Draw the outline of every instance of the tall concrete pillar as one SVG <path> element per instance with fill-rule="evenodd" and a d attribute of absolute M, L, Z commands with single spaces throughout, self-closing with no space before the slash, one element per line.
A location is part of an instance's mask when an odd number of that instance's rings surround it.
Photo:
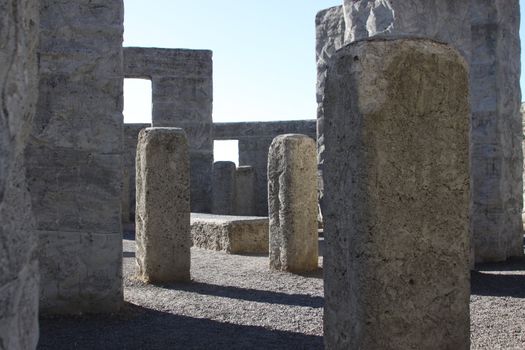
<path fill-rule="evenodd" d="M 39 281 L 38 262 L 36 257 L 37 237 L 34 231 L 34 220 L 26 180 L 24 154 L 36 106 L 38 93 L 38 69 L 37 62 L 39 10 L 37 2 L 29 0 L 10 1 L 0 0 L 0 106 L 0 182 L 0 349 L 35 349 L 38 341 L 38 319 Z"/>
<path fill-rule="evenodd" d="M 121 201 L 123 125 L 122 109 L 123 91 L 122 43 L 123 37 L 123 0 L 104 2 L 81 0 L 40 0 L 40 34 L 39 57 L 40 66 L 39 97 L 29 145 L 26 150 L 26 158 L 28 181 L 39 240 L 38 256 L 41 275 L 40 292 L 40 307 L 43 312 L 58 313 L 115 312 L 123 304 Z"/>
<path fill-rule="evenodd" d="M 145 128 L 140 133 L 137 147 L 136 170 L 136 192 L 137 198 L 136 223 L 137 260 L 139 267 L 139 274 L 141 278 L 149 282 L 157 282 L 161 283 L 190 280 L 190 249 L 191 245 L 190 222 L 190 185 L 188 144 L 184 130 L 177 128 Z"/>
<path fill-rule="evenodd" d="M 212 179 L 212 213 L 214 214 L 233 215 L 234 210 L 236 166 L 234 162 L 228 161 L 218 161 L 213 164 Z"/>
<path fill-rule="evenodd" d="M 270 268 L 277 270 L 296 272 L 314 271 L 318 266 L 317 198 L 317 166 L 315 141 L 307 136 L 298 134 L 285 134 L 275 138 L 270 147 L 268 159 L 268 192 L 269 224 Z"/>
<path fill-rule="evenodd" d="M 327 349 L 469 349 L 469 118 L 468 67 L 466 61 L 451 47 L 431 41 L 419 39 L 373 40 L 354 42 L 337 52 L 329 68 L 324 98 L 325 122 L 325 253 L 324 265 L 325 297 L 324 340 Z"/>
<path fill-rule="evenodd" d="M 251 216 L 256 215 L 255 210 L 255 169 L 251 166 L 239 166 L 236 171 L 235 178 L 234 215 L 247 216 Z"/>

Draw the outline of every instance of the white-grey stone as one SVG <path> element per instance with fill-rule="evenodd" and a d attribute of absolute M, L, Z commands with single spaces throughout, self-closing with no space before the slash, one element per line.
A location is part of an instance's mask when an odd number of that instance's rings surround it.
<path fill-rule="evenodd" d="M 137 248 L 136 257 L 139 268 L 139 275 L 143 280 L 153 283 L 161 283 L 190 280 L 190 249 L 191 245 L 190 224 L 190 185 L 188 141 L 183 130 L 178 128 L 146 128 L 140 132 L 137 146 L 136 175 L 136 240 Z"/>
<path fill-rule="evenodd" d="M 276 137 L 271 144 L 268 157 L 268 204 L 270 225 L 269 229 L 270 261 L 270 268 L 280 270 L 294 272 L 303 272 L 316 270 L 318 266 L 317 198 L 317 166 L 315 141 L 307 136 L 298 134 L 284 134 Z"/>
<path fill-rule="evenodd" d="M 191 232 L 193 244 L 195 247 L 211 250 L 222 251 L 231 254 L 268 254 L 268 232 L 269 226 L 267 217 L 241 216 L 219 215 L 191 213 Z"/>
<path fill-rule="evenodd" d="M 326 157 L 324 166 L 325 194 L 324 264 L 325 296 L 324 338 L 327 349 L 469 349 L 469 295 L 469 120 L 468 65 L 459 53 L 446 45 L 427 40 L 376 40 L 352 43 L 336 53 L 328 71 L 324 103 Z"/>
<path fill-rule="evenodd" d="M 218 161 L 213 164 L 212 179 L 212 214 L 232 215 L 234 212 L 234 205 L 236 184 L 235 186 L 236 178 L 236 166 L 234 162 L 228 161 Z"/>
<path fill-rule="evenodd" d="M 35 349 L 38 341 L 38 286 L 39 278 L 36 246 L 37 240 L 34 231 L 34 222 L 26 180 L 24 160 L 24 150 L 26 146 L 37 101 L 38 72 L 37 59 L 39 16 L 38 2 L 27 0 L 10 1 L 0 0 L 0 106 L 0 182 L 0 349 L 13 350 Z"/>
<path fill-rule="evenodd" d="M 47 313 L 114 312 L 123 304 L 122 277 L 122 236 L 120 211 L 122 171 L 122 78 L 123 0 L 106 2 L 83 0 L 40 0 L 39 97 L 29 145 L 26 150 L 26 158 L 28 182 L 39 241 L 38 251 L 41 276 L 41 291 L 40 310 Z"/>

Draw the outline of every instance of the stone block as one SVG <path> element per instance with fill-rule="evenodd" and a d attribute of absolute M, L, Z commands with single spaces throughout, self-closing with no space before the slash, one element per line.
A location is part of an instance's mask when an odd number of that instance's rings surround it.
<path fill-rule="evenodd" d="M 38 2 L 27 0 L 10 1 L 0 0 L 0 106 L 0 183 L 0 349 L 35 349 L 38 342 L 38 290 L 39 276 L 37 256 L 37 238 L 34 232 L 35 223 L 31 208 L 31 201 L 27 188 L 24 154 L 38 98 L 38 43 L 39 11 Z"/>
<path fill-rule="evenodd" d="M 235 180 L 234 211 L 234 215 L 245 216 L 250 216 L 255 215 L 255 169 L 251 166 L 240 166 L 236 169 Z"/>
<path fill-rule="evenodd" d="M 324 336 L 326 349 L 469 349 L 470 335 L 469 308 L 470 287 L 469 278 L 469 85 L 467 63 L 457 51 L 446 45 L 424 39 L 371 39 L 350 44 L 336 53 L 328 71 L 324 103 L 326 156 L 325 161 L 324 262 L 325 295 Z"/>
<path fill-rule="evenodd" d="M 236 189 L 235 183 L 236 179 L 236 166 L 234 162 L 226 161 L 218 161 L 213 164 L 212 181 L 212 214 L 232 215 L 234 210 L 235 189 Z"/>
<path fill-rule="evenodd" d="M 137 259 L 140 277 L 146 281 L 154 283 L 162 283 L 180 281 L 188 281 L 190 277 L 190 248 L 191 244 L 190 227 L 190 195 L 189 156 L 187 139 L 183 130 L 176 128 L 146 128 L 140 132 L 137 146 L 136 175 L 136 227 Z"/>
<path fill-rule="evenodd" d="M 191 233 L 194 247 L 196 247 L 210 250 L 221 251 L 232 254 L 268 254 L 268 217 L 239 216 L 217 215 L 207 214 L 191 213 Z"/>
<path fill-rule="evenodd" d="M 275 138 L 270 147 L 268 158 L 268 190 L 270 262 L 271 269 L 295 272 L 303 272 L 316 270 L 318 266 L 317 198 L 317 162 L 315 141 L 307 136 L 298 134 L 285 134 Z"/>

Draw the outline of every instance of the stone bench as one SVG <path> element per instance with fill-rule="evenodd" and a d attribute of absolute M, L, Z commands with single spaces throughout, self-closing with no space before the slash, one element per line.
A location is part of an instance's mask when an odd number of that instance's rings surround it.
<path fill-rule="evenodd" d="M 191 234 L 193 242 L 193 246 L 200 248 L 211 250 L 222 251 L 232 254 L 268 254 L 268 217 L 239 216 L 219 215 L 196 213 L 191 213 Z"/>

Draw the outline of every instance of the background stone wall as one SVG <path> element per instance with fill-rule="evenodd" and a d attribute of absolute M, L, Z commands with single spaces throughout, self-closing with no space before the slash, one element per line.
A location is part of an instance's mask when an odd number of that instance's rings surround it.
<path fill-rule="evenodd" d="M 250 165 L 254 167 L 255 171 L 255 215 L 262 216 L 268 216 L 268 199 L 267 195 L 268 191 L 267 173 L 268 153 L 271 143 L 276 136 L 291 133 L 304 134 L 315 139 L 316 133 L 316 120 L 298 120 L 296 121 L 258 122 L 222 123 L 214 123 L 213 136 L 215 140 L 238 140 L 239 154 L 239 166 Z"/>
<path fill-rule="evenodd" d="M 37 73 L 38 21 L 38 3 L 30 0 L 0 0 L 0 105 L 0 201 L 0 349 L 35 349 L 38 339 L 38 264 L 36 254 L 37 240 L 33 230 L 34 223 L 26 181 L 24 162 L 24 149 L 26 145 L 36 105 L 38 80 Z"/>
<path fill-rule="evenodd" d="M 118 309 L 122 303 L 122 235 L 121 228 L 122 130 L 123 73 L 122 68 L 123 0 L 106 1 L 80 0 L 69 1 L 41 0 L 40 5 L 40 64 L 39 99 L 30 142 L 26 152 L 28 180 L 39 239 L 39 259 L 41 275 L 41 311 L 56 313 L 110 312 Z"/>
<path fill-rule="evenodd" d="M 137 78 L 150 79 L 152 83 L 152 127 L 178 127 L 184 129 L 189 141 L 191 169 L 191 198 L 192 212 L 210 212 L 211 178 L 211 170 L 213 162 L 212 117 L 213 88 L 212 65 L 212 52 L 207 50 L 166 49 L 152 48 L 127 47 L 124 50 L 124 74 L 126 78 Z"/>

